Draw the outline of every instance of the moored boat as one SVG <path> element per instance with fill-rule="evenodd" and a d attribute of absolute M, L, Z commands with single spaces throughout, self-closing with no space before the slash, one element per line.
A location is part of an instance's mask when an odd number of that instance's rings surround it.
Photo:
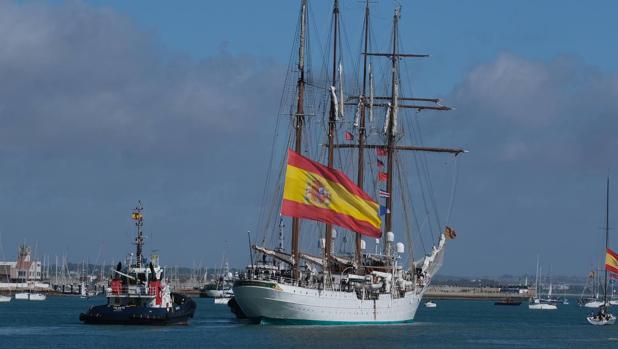
<path fill-rule="evenodd" d="M 94 306 L 79 316 L 80 321 L 89 324 L 122 324 L 155 325 L 183 324 L 193 317 L 197 305 L 191 298 L 181 294 L 171 292 L 169 285 L 165 282 L 164 269 L 158 264 L 158 256 L 154 255 L 150 257 L 150 261 L 143 257 L 142 252 L 144 237 L 141 229 L 143 225 L 142 205 L 140 201 L 137 207 L 133 210 L 132 217 L 137 228 L 137 235 L 135 239 L 136 248 L 135 259 L 130 255 L 127 263 L 127 267 L 123 269 L 120 262 L 112 273 L 112 277 L 106 290 L 107 304 Z"/>
<path fill-rule="evenodd" d="M 14 294 L 14 296 L 16 300 L 40 301 L 42 301 L 46 300 L 46 295 L 42 293 L 34 292 L 19 292 Z"/>
<path fill-rule="evenodd" d="M 500 300 L 495 302 L 494 305 L 501 306 L 518 306 L 522 304 L 522 301 L 516 299 L 510 298 L 505 298 L 507 299 Z"/>
<path fill-rule="evenodd" d="M 542 269 L 539 265 L 539 259 L 537 255 L 536 277 L 535 284 L 535 293 L 534 297 L 530 298 L 528 306 L 530 310 L 557 310 L 557 303 L 551 300 L 551 284 L 547 299 L 543 299 L 540 293 L 542 288 L 541 285 L 542 281 L 541 272 Z"/>
<path fill-rule="evenodd" d="M 436 308 L 437 306 L 437 304 L 436 303 L 431 301 L 426 301 L 428 302 L 424 302 L 426 303 L 424 304 L 426 308 Z"/>

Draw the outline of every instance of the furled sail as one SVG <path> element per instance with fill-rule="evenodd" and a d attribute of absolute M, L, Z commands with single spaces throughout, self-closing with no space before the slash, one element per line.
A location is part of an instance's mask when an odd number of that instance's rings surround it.
<path fill-rule="evenodd" d="M 372 123 L 373 121 L 373 114 L 374 94 L 374 90 L 373 73 L 371 70 L 371 64 L 368 65 L 369 73 L 369 86 L 370 90 L 369 105 L 369 122 Z"/>
<path fill-rule="evenodd" d="M 339 114 L 335 114 L 338 115 L 342 118 L 344 117 L 344 99 L 343 72 L 343 68 L 341 63 L 340 62 L 338 72 L 339 70 L 339 95 L 340 93 L 339 100 L 339 104 L 340 102 L 339 109 Z"/>
<path fill-rule="evenodd" d="M 331 98 L 334 108 L 334 112 L 336 119 L 338 119 L 339 111 L 339 105 L 335 86 L 331 86 L 329 87 L 331 94 Z"/>
<path fill-rule="evenodd" d="M 383 132 L 385 133 L 383 134 L 388 134 L 388 130 L 390 121 L 391 111 L 391 103 L 388 103 L 388 105 L 386 111 L 384 126 Z"/>

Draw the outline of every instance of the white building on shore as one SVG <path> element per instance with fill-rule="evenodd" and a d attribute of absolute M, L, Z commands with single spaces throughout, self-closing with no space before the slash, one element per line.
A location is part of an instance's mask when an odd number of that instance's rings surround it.
<path fill-rule="evenodd" d="M 12 262 L 0 262 L 0 282 L 21 283 L 35 281 L 40 281 L 42 277 L 42 263 L 39 261 L 32 260 L 32 252 L 30 247 L 22 244 L 19 249 L 17 260 Z"/>

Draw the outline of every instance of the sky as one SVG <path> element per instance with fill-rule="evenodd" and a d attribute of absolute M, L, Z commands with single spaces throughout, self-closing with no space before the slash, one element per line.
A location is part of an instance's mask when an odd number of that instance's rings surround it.
<path fill-rule="evenodd" d="M 217 266 L 224 250 L 233 266 L 248 264 L 246 231 L 255 230 L 271 138 L 298 15 L 297 0 L 236 1 L 80 0 L 0 1 L 0 235 L 5 257 L 13 259 L 21 242 L 36 246 L 37 255 L 68 255 L 73 261 L 106 262 L 125 256 L 133 232 L 128 212 L 140 198 L 145 204 L 147 250 L 159 249 L 164 265 Z M 471 152 L 459 159 L 458 187 L 451 222 L 459 236 L 449 244 L 443 275 L 489 275 L 534 273 L 537 255 L 556 274 L 583 275 L 601 259 L 603 241 L 605 178 L 618 174 L 618 62 L 614 34 L 618 29 L 613 17 L 618 8 L 614 1 L 439 1 L 380 1 L 372 5 L 375 40 L 387 40 L 394 5 L 402 4 L 401 28 L 405 46 L 409 51 L 432 54 L 430 59 L 413 64 L 415 92 L 428 96 L 439 96 L 457 109 L 427 119 L 426 143 L 463 147 Z M 342 0 L 342 21 L 353 51 L 359 41 L 363 5 L 359 2 Z M 319 34 L 329 27 L 331 1 L 315 0 L 312 5 L 312 26 Z M 618 183 L 611 190 L 610 200 L 618 199 Z M 610 208 L 610 224 L 615 223 L 617 210 Z M 613 245 L 618 250 L 618 236 L 612 231 Z"/>

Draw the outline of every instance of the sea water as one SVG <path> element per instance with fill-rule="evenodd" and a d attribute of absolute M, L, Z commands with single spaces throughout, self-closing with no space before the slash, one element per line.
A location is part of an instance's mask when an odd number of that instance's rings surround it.
<path fill-rule="evenodd" d="M 587 324 L 585 317 L 591 310 L 572 305 L 560 305 L 556 311 L 530 311 L 525 302 L 520 306 L 495 306 L 491 301 L 437 301 L 438 308 L 420 308 L 413 324 L 368 326 L 289 326 L 255 325 L 237 321 L 226 305 L 214 305 L 213 300 L 196 298 L 197 310 L 189 325 L 160 327 L 103 325 L 85 325 L 78 322 L 79 313 L 87 310 L 89 306 L 106 302 L 104 298 L 97 297 L 86 300 L 75 297 L 49 297 L 45 302 L 13 301 L 9 303 L 0 303 L 0 348 L 172 348 L 205 348 L 222 347 L 259 349 L 284 347 L 305 348 L 397 348 L 401 347 L 424 348 L 618 348 L 618 325 L 597 327 Z"/>

